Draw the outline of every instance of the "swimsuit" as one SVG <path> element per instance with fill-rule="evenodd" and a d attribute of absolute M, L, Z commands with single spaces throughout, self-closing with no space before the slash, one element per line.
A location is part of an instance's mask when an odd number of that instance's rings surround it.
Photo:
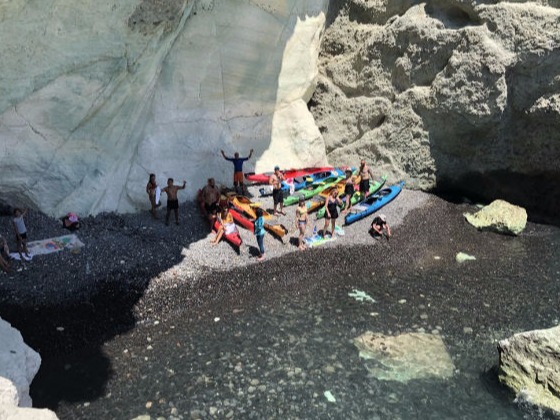
<path fill-rule="evenodd" d="M 369 191 L 369 179 L 362 179 L 360 182 L 360 192 L 364 193 L 362 194 L 367 194 Z"/>
<path fill-rule="evenodd" d="M 349 180 L 351 181 L 346 183 L 344 193 L 348 196 L 350 196 L 354 194 L 354 186 L 351 180 Z"/>
<path fill-rule="evenodd" d="M 282 189 L 280 188 L 277 189 L 273 188 L 272 193 L 274 205 L 280 204 L 282 202 L 283 198 L 283 196 Z"/>
<path fill-rule="evenodd" d="M 307 223 L 307 219 L 302 219 L 300 218 L 307 214 L 307 207 L 302 208 L 298 206 L 296 210 L 297 221 L 298 225 L 304 225 Z"/>
<path fill-rule="evenodd" d="M 178 201 L 178 199 L 173 200 L 169 199 L 167 202 L 167 209 L 170 210 L 174 210 L 179 208 Z"/>
<path fill-rule="evenodd" d="M 338 216 L 338 208 L 336 200 L 335 201 L 331 201 L 329 200 L 327 204 L 327 208 L 329 213 L 330 213 L 330 217 L 327 216 L 328 219 L 336 219 Z"/>

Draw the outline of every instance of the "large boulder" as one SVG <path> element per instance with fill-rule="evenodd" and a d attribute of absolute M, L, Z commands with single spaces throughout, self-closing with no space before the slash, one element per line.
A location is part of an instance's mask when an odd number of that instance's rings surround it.
<path fill-rule="evenodd" d="M 489 205 L 484 207 L 474 214 L 466 213 L 464 215 L 467 221 L 476 228 L 482 230 L 487 230 L 514 235 L 518 235 L 525 229 L 527 221 L 527 213 L 525 209 L 521 207 L 513 205 L 503 200 L 495 200 Z"/>
<path fill-rule="evenodd" d="M 360 357 L 366 360 L 366 368 L 376 379 L 404 382 L 416 379 L 435 378 L 445 379 L 452 376 L 455 368 L 448 352 L 440 336 L 426 333 L 408 333 L 395 336 L 389 336 L 371 332 L 367 332 L 354 339 L 354 344 L 358 348 Z"/>
<path fill-rule="evenodd" d="M 323 140 L 306 105 L 314 90 L 320 37 L 323 30 L 329 0 L 253 0 L 125 0 L 114 2 L 60 0 L 55 3 L 39 2 L 31 7 L 20 1 L 0 2 L 0 74 L 0 202 L 40 209 L 53 216 L 60 216 L 71 210 L 85 215 L 106 211 L 132 212 L 148 206 L 145 188 L 149 173 L 154 172 L 162 182 L 171 177 L 188 182 L 187 190 L 178 197 L 182 200 L 192 197 L 211 175 L 220 182 L 231 183 L 232 164 L 221 159 L 220 148 L 231 156 L 237 149 L 244 157 L 252 147 L 255 152 L 246 169 L 270 170 L 275 166 L 322 165 L 327 163 Z"/>
<path fill-rule="evenodd" d="M 499 380 L 513 391 L 518 397 L 536 405 L 551 409 L 560 415 L 560 326 L 548 329 L 532 331 L 516 334 L 512 337 L 500 341 L 498 345 L 499 359 Z"/>
<path fill-rule="evenodd" d="M 408 185 L 428 189 L 460 191 L 473 197 L 491 200 L 498 196 L 525 207 L 556 216 L 560 195 L 560 129 L 560 105 L 558 69 L 560 65 L 560 2 L 552 0 L 532 1 L 509 1 L 433 0 L 421 2 L 409 0 L 350 0 L 336 3 L 339 9 L 332 10 L 321 48 L 319 84 L 309 106 L 324 139 L 330 164 L 357 163 L 362 156 L 375 166 L 378 172 L 405 179 Z"/>
<path fill-rule="evenodd" d="M 51 420 L 57 418 L 55 414 L 48 410 L 38 410 L 24 407 L 31 407 L 32 403 L 29 393 L 29 387 L 40 366 L 41 359 L 38 353 L 25 344 L 20 333 L 7 322 L 0 318 L 0 419 L 43 420 Z"/>

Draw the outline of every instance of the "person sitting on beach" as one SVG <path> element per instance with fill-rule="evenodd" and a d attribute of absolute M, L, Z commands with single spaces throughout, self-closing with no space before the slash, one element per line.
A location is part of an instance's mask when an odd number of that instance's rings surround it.
<path fill-rule="evenodd" d="M 331 192 L 327 197 L 325 204 L 325 224 L 323 230 L 323 236 L 326 236 L 328 234 L 328 230 L 329 222 L 331 223 L 331 236 L 335 235 L 336 220 L 338 217 L 338 206 L 343 206 L 342 200 L 338 196 L 338 189 L 334 188 Z"/>
<path fill-rule="evenodd" d="M 380 214 L 374 218 L 371 225 L 372 232 L 375 239 L 385 236 L 388 241 L 391 236 L 391 230 L 389 226 L 386 221 L 386 217 L 384 214 Z"/>
<path fill-rule="evenodd" d="M 358 171 L 360 178 L 359 188 L 366 198 L 369 194 L 370 182 L 370 177 L 374 177 L 373 173 L 370 168 L 366 163 L 365 159 L 361 159 L 360 166 Z"/>
<path fill-rule="evenodd" d="M 150 205 L 151 203 L 151 208 L 150 212 L 153 218 L 157 218 L 156 210 L 161 204 L 160 202 L 156 202 L 156 193 L 159 187 L 157 186 L 155 173 L 154 175 L 153 173 L 149 175 L 149 180 L 146 186 L 146 191 L 149 197 Z"/>
<path fill-rule="evenodd" d="M 173 178 L 169 178 L 167 182 L 167 186 L 161 190 L 167 194 L 167 209 L 165 223 L 168 227 L 171 210 L 173 210 L 175 215 L 176 225 L 179 225 L 178 211 L 179 205 L 177 195 L 178 190 L 185 189 L 186 185 L 185 179 L 182 186 L 175 186 Z"/>
<path fill-rule="evenodd" d="M 205 210 L 211 223 L 211 230 L 212 228 L 212 223 L 216 216 L 218 209 L 218 204 L 220 200 L 221 194 L 220 190 L 215 184 L 214 178 L 209 178 L 206 186 L 202 190 L 202 197 L 204 204 Z"/>
<path fill-rule="evenodd" d="M 24 220 L 24 216 L 26 215 L 27 211 L 26 209 L 22 211 L 21 209 L 15 207 L 14 211 L 13 226 L 16 237 L 17 247 L 18 252 L 22 260 L 30 261 L 31 259 L 27 246 L 27 231 Z"/>
<path fill-rule="evenodd" d="M 219 229 L 214 239 L 211 241 L 212 245 L 216 245 L 220 241 L 224 234 L 227 235 L 232 233 L 236 231 L 237 229 L 232 215 L 229 211 L 229 206 L 225 206 L 218 218 L 220 225 Z"/>
<path fill-rule="evenodd" d="M 308 212 L 304 197 L 300 197 L 298 205 L 296 209 L 296 222 L 295 220 L 296 227 L 299 231 L 298 243 L 298 247 L 301 251 L 305 249 L 304 241 L 304 237 L 306 229 L 308 222 Z"/>
<path fill-rule="evenodd" d="M 345 207 L 343 211 L 343 213 L 347 212 L 349 209 L 351 205 L 351 199 L 355 191 L 354 181 L 353 173 L 351 169 L 346 169 L 345 172 L 345 176 L 346 176 L 344 193 L 345 195 Z"/>
<path fill-rule="evenodd" d="M 9 250 L 6 239 L 5 238 L 0 236 L 0 267 L 5 273 L 9 272 L 11 265 L 11 259 Z"/>
<path fill-rule="evenodd" d="M 244 184 L 243 163 L 252 157 L 253 149 L 251 149 L 249 155 L 243 158 L 239 157 L 239 153 L 237 152 L 234 153 L 234 157 L 227 157 L 222 149 L 221 153 L 224 159 L 232 162 L 234 166 L 234 170 L 233 179 L 234 190 L 240 194 L 244 194 L 245 192 Z M 238 186 L 241 189 L 238 192 Z"/>
<path fill-rule="evenodd" d="M 279 167 L 275 166 L 273 174 L 269 178 L 269 183 L 272 187 L 272 192 L 274 207 L 274 215 L 276 216 L 280 214 L 285 215 L 283 208 L 283 198 L 282 183 L 285 178 Z M 279 211 L 277 209 L 279 205 Z"/>
<path fill-rule="evenodd" d="M 70 212 L 62 219 L 62 223 L 63 227 L 71 231 L 75 231 L 75 230 L 79 229 L 80 225 L 78 217 L 75 213 Z"/>

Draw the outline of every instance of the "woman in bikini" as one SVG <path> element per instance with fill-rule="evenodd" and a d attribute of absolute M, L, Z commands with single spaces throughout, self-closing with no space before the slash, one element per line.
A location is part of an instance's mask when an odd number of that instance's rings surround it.
<path fill-rule="evenodd" d="M 296 226 L 299 230 L 298 247 L 300 250 L 304 250 L 305 248 L 303 239 L 305 234 L 306 228 L 308 222 L 308 218 L 307 207 L 304 199 L 300 197 L 298 206 L 296 209 Z"/>
<path fill-rule="evenodd" d="M 329 195 L 325 203 L 325 225 L 323 231 L 323 236 L 327 236 L 328 230 L 329 221 L 331 224 L 331 236 L 334 236 L 335 232 L 336 220 L 338 216 L 338 206 L 342 206 L 343 204 L 342 200 L 338 196 L 338 191 L 335 187 Z"/>

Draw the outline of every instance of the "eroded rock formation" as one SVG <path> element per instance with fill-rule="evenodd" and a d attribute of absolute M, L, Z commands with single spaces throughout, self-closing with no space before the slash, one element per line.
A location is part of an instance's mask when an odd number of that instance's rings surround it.
<path fill-rule="evenodd" d="M 467 221 L 476 228 L 482 230 L 486 230 L 513 235 L 518 235 L 525 229 L 527 221 L 527 214 L 524 208 L 514 205 L 502 200 L 495 200 L 489 205 L 484 207 L 474 214 L 466 213 L 464 215 Z"/>
<path fill-rule="evenodd" d="M 551 409 L 560 415 L 560 327 L 557 326 L 549 329 L 532 331 L 520 333 L 499 342 L 498 349 L 500 360 L 499 379 L 519 397 L 533 404 Z"/>
<path fill-rule="evenodd" d="M 311 110 L 323 135 L 330 163 L 335 164 L 366 158 L 374 163 L 378 170 L 406 180 L 408 185 L 428 189 L 454 190 L 489 199 L 502 198 L 529 208 L 553 212 L 560 201 L 560 133 L 558 129 L 560 121 L 559 91 L 560 83 L 560 3 L 556 1 L 433 1 L 349 0 L 334 2 L 338 8 L 331 11 L 331 22 L 322 41 L 319 86 L 311 102 Z"/>

